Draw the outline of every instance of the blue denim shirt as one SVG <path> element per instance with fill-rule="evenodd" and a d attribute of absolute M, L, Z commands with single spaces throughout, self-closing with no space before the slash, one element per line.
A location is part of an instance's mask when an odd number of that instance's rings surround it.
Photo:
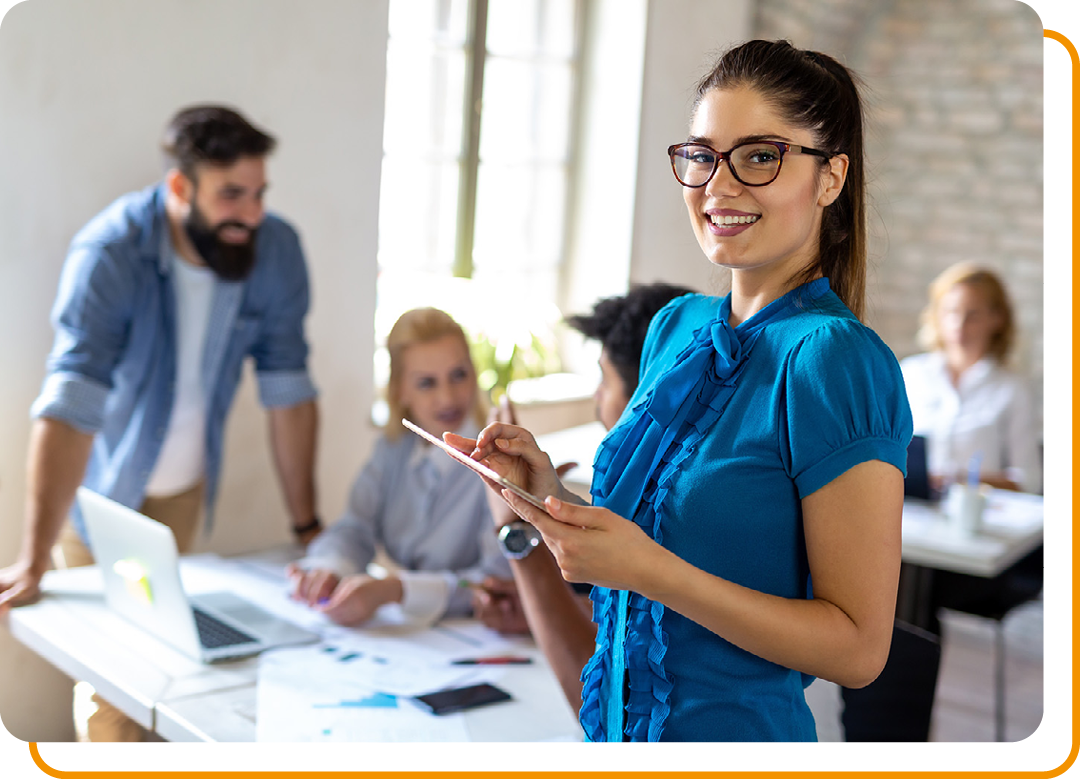
<path fill-rule="evenodd" d="M 121 197 L 92 219 L 73 239 L 65 262 L 51 319 L 56 333 L 42 390 L 32 406 L 31 416 L 56 419 L 95 436 L 83 484 L 88 488 L 138 509 L 165 436 L 173 401 L 176 370 L 176 302 L 169 264 L 171 240 L 164 208 L 165 190 L 161 184 Z M 307 345 L 302 324 L 309 305 L 308 277 L 298 235 L 286 222 L 268 213 L 256 235 L 256 266 L 242 283 L 216 280 L 202 365 L 203 385 L 207 400 L 206 435 L 206 496 L 209 521 L 219 479 L 225 420 L 239 382 L 243 360 L 253 357 L 261 403 L 267 407 L 287 407 L 315 398 L 316 392 L 307 370 Z M 86 539 L 77 505 L 71 513 L 75 529 Z"/>

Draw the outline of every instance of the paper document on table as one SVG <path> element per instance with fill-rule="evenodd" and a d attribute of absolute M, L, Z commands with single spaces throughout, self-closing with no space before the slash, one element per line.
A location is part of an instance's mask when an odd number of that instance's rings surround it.
<path fill-rule="evenodd" d="M 407 695 L 453 685 L 465 675 L 441 659 L 437 665 L 427 662 L 424 651 L 410 656 L 406 642 L 401 642 L 393 656 L 386 652 L 386 647 L 359 649 L 359 642 L 353 646 L 322 645 L 266 652 L 260 657 L 256 698 L 256 740 L 275 742 L 359 741 L 378 742 L 415 741 L 467 741 L 468 735 L 462 714 L 434 716 L 405 699 Z"/>

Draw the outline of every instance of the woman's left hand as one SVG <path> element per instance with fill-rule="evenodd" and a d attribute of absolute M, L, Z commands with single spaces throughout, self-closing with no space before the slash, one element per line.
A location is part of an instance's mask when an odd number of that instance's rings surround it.
<path fill-rule="evenodd" d="M 563 577 L 569 582 L 585 582 L 614 589 L 632 589 L 640 592 L 649 589 L 650 577 L 657 573 L 656 560 L 668 552 L 645 534 L 638 525 L 602 507 L 580 506 L 550 496 L 545 502 L 547 512 L 542 511 L 505 489 L 503 496 L 516 513 L 539 530 L 546 545 L 556 559 Z"/>

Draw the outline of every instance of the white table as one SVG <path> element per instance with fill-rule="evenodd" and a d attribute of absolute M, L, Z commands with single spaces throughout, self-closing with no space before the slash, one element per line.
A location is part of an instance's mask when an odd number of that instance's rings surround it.
<path fill-rule="evenodd" d="M 902 559 L 907 563 L 984 577 L 996 576 L 1040 544 L 1043 536 L 1043 498 L 1038 496 L 1001 490 L 989 490 L 982 527 L 974 534 L 957 533 L 937 505 L 910 499 L 904 502 Z"/>
<path fill-rule="evenodd" d="M 187 657 L 110 611 L 103 602 L 101 577 L 95 566 L 48 572 L 42 582 L 44 597 L 36 604 L 11 610 L 6 620 L 14 637 L 72 678 L 89 682 L 103 697 L 145 727 L 170 741 L 255 741 L 257 657 L 207 665 Z M 514 697 L 510 701 L 464 713 L 468 739 L 480 741 L 564 740 L 580 738 L 578 723 L 544 657 L 529 638 L 514 638 L 514 653 L 533 657 L 533 664 L 508 667 L 497 683 Z M 246 560 L 225 575 L 232 590 L 287 618 L 291 610 L 304 608 L 284 598 L 284 579 L 273 581 L 277 555 Z M 210 556 L 182 559 L 181 570 L 186 590 L 196 593 L 221 588 L 223 578 L 221 559 Z"/>

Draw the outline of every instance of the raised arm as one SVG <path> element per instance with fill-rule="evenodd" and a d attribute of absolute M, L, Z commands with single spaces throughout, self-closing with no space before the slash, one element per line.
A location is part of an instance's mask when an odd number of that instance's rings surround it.
<path fill-rule="evenodd" d="M 33 422 L 27 465 L 27 487 L 22 544 L 16 563 L 0 571 L 0 616 L 9 608 L 30 602 L 38 597 L 41 577 L 50 566 L 50 551 L 71 508 L 77 487 L 81 483 L 90 454 L 93 436 L 79 431 L 66 423 L 42 416 Z"/>

